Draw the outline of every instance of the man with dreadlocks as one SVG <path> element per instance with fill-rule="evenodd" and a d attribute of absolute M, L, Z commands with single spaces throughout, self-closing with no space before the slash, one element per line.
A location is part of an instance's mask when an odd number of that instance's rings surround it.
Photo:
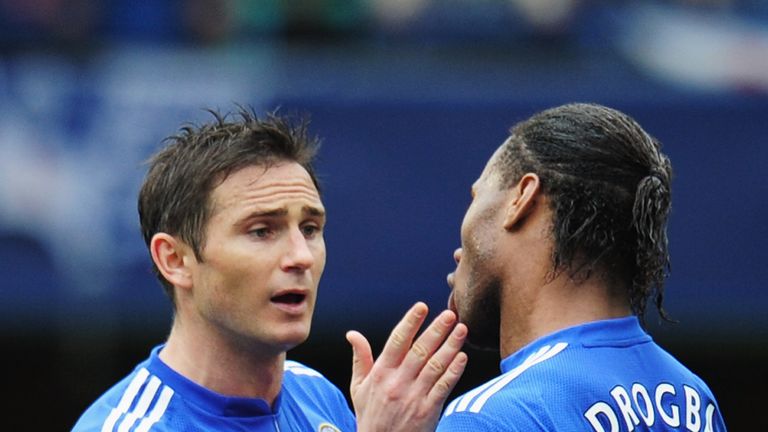
<path fill-rule="evenodd" d="M 654 303 L 661 317 L 668 320 L 662 305 L 663 285 L 669 262 L 666 227 L 670 204 L 671 165 L 658 143 L 632 119 L 619 111 L 595 104 L 569 104 L 540 112 L 512 129 L 511 135 L 497 150 L 472 188 L 473 199 L 461 226 L 461 248 L 454 253 L 458 268 L 447 278 L 452 290 L 448 305 L 469 328 L 469 343 L 500 350 L 502 375 L 452 401 L 444 411 L 437 431 L 577 431 L 674 430 L 721 431 L 726 429 L 717 402 L 706 384 L 653 341 L 643 328 L 647 301 Z"/>

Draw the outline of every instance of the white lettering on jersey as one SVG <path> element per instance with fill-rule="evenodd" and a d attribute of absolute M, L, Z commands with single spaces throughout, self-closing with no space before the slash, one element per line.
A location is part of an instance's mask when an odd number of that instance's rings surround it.
<path fill-rule="evenodd" d="M 598 415 L 602 414 L 608 420 L 610 427 L 609 432 L 618 432 L 619 430 L 618 420 L 610 405 L 604 402 L 597 402 L 590 407 L 584 414 L 585 418 L 588 420 L 594 431 L 599 432 L 606 432 L 598 418 Z"/>
<path fill-rule="evenodd" d="M 638 417 L 633 410 L 631 405 L 630 398 L 626 390 L 621 386 L 616 386 L 609 392 L 616 402 L 627 426 L 628 431 L 633 431 L 635 427 L 640 422 Z"/>
<path fill-rule="evenodd" d="M 675 427 L 680 427 L 679 408 L 675 405 L 670 403 L 671 415 L 664 411 L 662 404 L 662 400 L 666 394 L 676 395 L 675 389 L 671 384 L 665 383 L 657 385 L 655 396 L 656 408 L 658 409 L 661 419 L 668 425 Z"/>
<path fill-rule="evenodd" d="M 676 388 L 670 383 L 659 383 L 653 391 L 654 398 L 652 402 L 651 393 L 647 388 L 639 383 L 633 383 L 630 393 L 620 384 L 613 388 L 609 393 L 618 410 L 607 401 L 598 401 L 591 405 L 583 414 L 585 418 L 595 432 L 619 432 L 619 413 L 624 420 L 628 431 L 633 431 L 640 423 L 640 417 L 648 428 L 653 426 L 656 420 L 656 413 L 663 423 L 672 428 L 679 428 L 681 424 L 681 402 L 684 406 L 686 431 L 699 432 L 703 428 L 704 432 L 713 432 L 713 423 L 715 411 L 714 403 L 708 403 L 702 420 L 702 397 L 696 389 L 687 385 L 683 385 L 682 400 L 678 400 Z"/>
<path fill-rule="evenodd" d="M 633 400 L 639 414 L 643 419 L 644 423 L 649 427 L 653 426 L 655 419 L 655 413 L 650 396 L 646 388 L 642 384 L 636 383 L 632 387 L 632 394 Z M 641 408 L 641 405 L 638 396 L 642 397 L 644 408 Z"/>
<path fill-rule="evenodd" d="M 692 432 L 699 432 L 701 427 L 701 418 L 700 413 L 701 403 L 699 394 L 693 388 L 684 385 L 683 387 L 686 401 L 686 428 Z"/>
<path fill-rule="evenodd" d="M 706 425 L 704 432 L 713 432 L 713 423 L 715 407 L 713 403 L 709 403 L 706 410 L 706 414 L 705 415 L 707 424 Z"/>

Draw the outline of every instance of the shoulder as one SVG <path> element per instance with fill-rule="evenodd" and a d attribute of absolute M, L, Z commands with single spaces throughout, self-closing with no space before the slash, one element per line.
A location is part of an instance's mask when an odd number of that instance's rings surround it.
<path fill-rule="evenodd" d="M 285 404 L 296 404 L 308 417 L 320 419 L 324 425 L 328 421 L 333 422 L 343 430 L 354 430 L 355 420 L 346 398 L 340 389 L 319 372 L 314 369 L 295 361 L 285 361 L 283 382 L 284 390 L 283 399 Z"/>
<path fill-rule="evenodd" d="M 522 426 L 518 427 L 519 422 L 511 423 L 507 417 L 500 417 L 484 414 L 462 412 L 453 414 L 449 416 L 441 418 L 435 432 L 504 432 L 523 431 L 532 430 L 526 426 Z"/>
<path fill-rule="evenodd" d="M 287 360 L 284 366 L 284 382 L 287 387 L 295 387 L 310 388 L 317 391 L 330 392 L 334 393 L 339 391 L 337 387 L 331 382 L 320 372 L 299 362 Z"/>
<path fill-rule="evenodd" d="M 299 395 L 303 394 L 315 397 L 319 396 L 336 400 L 344 399 L 342 392 L 330 381 L 322 374 L 318 371 L 301 363 L 294 361 L 286 361 L 284 368 L 284 386 L 286 391 L 293 395 Z"/>
<path fill-rule="evenodd" d="M 449 404 L 440 420 L 437 432 L 471 432 L 480 431 L 493 432 L 543 430 L 556 430 L 547 410 L 547 404 L 539 398 L 538 394 L 532 394 L 524 395 L 511 389 L 495 393 L 486 399 L 489 384 L 500 382 L 497 378 L 459 397 Z"/>
<path fill-rule="evenodd" d="M 551 386 L 560 381 L 561 370 L 554 358 L 562 355 L 568 346 L 565 342 L 552 345 L 547 345 L 536 351 L 515 367 L 511 368 L 501 375 L 458 397 L 447 406 L 440 422 L 440 430 L 449 431 L 464 431 L 475 430 L 492 431 L 511 430 L 512 425 L 519 430 L 555 430 L 548 409 L 552 404 L 548 396 L 553 394 Z"/>
<path fill-rule="evenodd" d="M 325 381 L 325 377 L 321 373 L 314 369 L 299 362 L 291 360 L 286 360 L 284 364 L 284 371 L 293 375 L 298 376 L 303 376 L 308 377 L 319 378 Z"/>
<path fill-rule="evenodd" d="M 130 422 L 139 428 L 151 426 L 160 418 L 165 411 L 174 392 L 170 387 L 163 385 L 157 377 L 152 374 L 141 364 L 130 374 L 114 385 L 104 393 L 85 410 L 73 428 L 73 432 L 113 430 L 120 423 Z"/>

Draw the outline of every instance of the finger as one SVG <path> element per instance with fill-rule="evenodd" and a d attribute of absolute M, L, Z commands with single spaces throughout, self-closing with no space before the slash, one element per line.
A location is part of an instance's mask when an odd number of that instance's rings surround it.
<path fill-rule="evenodd" d="M 392 331 L 377 361 L 383 367 L 398 367 L 407 353 L 416 334 L 424 321 L 428 311 L 426 304 L 422 302 L 418 302 L 412 306 Z"/>
<path fill-rule="evenodd" d="M 429 358 L 419 374 L 418 379 L 418 385 L 426 389 L 431 389 L 440 378 L 445 374 L 452 363 L 459 354 L 467 336 L 467 328 L 465 324 L 458 323 L 454 328 L 449 336 L 439 349 Z"/>
<path fill-rule="evenodd" d="M 369 374 L 373 366 L 373 357 L 370 345 L 366 338 L 360 333 L 356 331 L 347 331 L 346 338 L 352 347 L 353 352 L 352 365 L 352 376 L 350 384 L 350 393 L 354 394 L 356 389 Z"/>
<path fill-rule="evenodd" d="M 447 310 L 441 313 L 418 338 L 413 344 L 407 354 L 403 362 L 402 372 L 406 377 L 416 378 L 435 352 L 441 346 L 448 336 L 456 323 L 456 316 L 454 312 Z M 446 366 L 450 362 L 445 362 Z"/>
<path fill-rule="evenodd" d="M 450 395 L 464 372 L 467 364 L 468 358 L 464 352 L 459 352 L 455 357 L 445 372 L 438 380 L 427 395 L 427 402 L 433 406 L 442 406 Z"/>

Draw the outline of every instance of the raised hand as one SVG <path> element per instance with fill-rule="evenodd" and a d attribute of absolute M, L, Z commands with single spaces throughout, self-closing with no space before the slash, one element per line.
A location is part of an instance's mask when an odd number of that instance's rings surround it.
<path fill-rule="evenodd" d="M 357 418 L 358 432 L 434 431 L 443 405 L 464 371 L 467 361 L 467 355 L 460 351 L 467 335 L 466 325 L 457 322 L 456 315 L 451 311 L 443 311 L 414 342 L 417 333 L 424 322 L 428 312 L 426 304 L 419 302 L 410 309 L 392 331 L 378 359 L 374 362 L 370 344 L 362 334 L 356 331 L 349 331 L 346 336 L 353 349 L 353 367 L 350 392 Z"/>

